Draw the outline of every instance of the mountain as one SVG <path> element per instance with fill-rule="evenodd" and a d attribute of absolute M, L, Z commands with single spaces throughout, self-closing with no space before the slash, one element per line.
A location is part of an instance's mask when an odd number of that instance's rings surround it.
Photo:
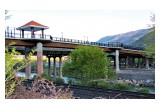
<path fill-rule="evenodd" d="M 136 46 L 146 47 L 150 45 L 151 43 L 155 43 L 155 31 L 151 30 L 150 32 L 146 34 L 142 37 L 136 41 L 131 44 L 131 45 Z"/>
<path fill-rule="evenodd" d="M 114 42 L 118 42 L 123 43 L 128 45 L 132 44 L 136 41 L 143 37 L 145 35 L 149 33 L 149 29 L 139 29 L 141 30 L 132 31 L 120 34 L 110 36 L 106 36 L 97 41 L 97 42 L 101 43 Z"/>

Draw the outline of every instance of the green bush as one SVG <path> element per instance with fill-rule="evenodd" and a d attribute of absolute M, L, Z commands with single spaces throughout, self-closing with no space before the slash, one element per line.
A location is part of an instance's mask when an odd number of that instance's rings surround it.
<path fill-rule="evenodd" d="M 113 86 L 108 82 L 98 82 L 97 86 L 101 88 L 111 88 Z"/>
<path fill-rule="evenodd" d="M 17 56 L 21 54 L 15 50 L 17 49 L 13 48 L 10 50 L 9 51 L 8 46 L 11 46 L 15 44 L 15 43 L 12 42 L 10 45 L 6 46 L 5 51 L 5 98 L 7 98 L 11 95 L 12 95 L 15 90 L 15 87 L 20 84 L 21 84 L 21 82 L 25 79 L 21 78 L 20 79 L 17 75 L 16 77 L 16 72 L 20 71 L 21 70 L 26 67 L 29 63 L 31 63 L 30 57 L 33 55 L 34 51 L 32 51 L 30 52 L 28 57 L 22 60 L 18 59 L 18 57 Z"/>
<path fill-rule="evenodd" d="M 50 74 L 44 73 L 40 76 L 50 81 L 52 81 L 52 78 L 48 75 Z"/>
<path fill-rule="evenodd" d="M 98 85 L 98 81 L 96 80 L 93 80 L 89 81 L 86 85 L 86 86 L 95 87 Z"/>
<path fill-rule="evenodd" d="M 68 84 L 73 85 L 75 84 L 75 81 L 73 79 L 69 79 L 68 82 Z"/>
<path fill-rule="evenodd" d="M 108 79 L 112 78 L 116 78 L 116 74 L 115 70 L 114 72 L 112 68 L 108 68 L 107 78 L 110 78 Z"/>
<path fill-rule="evenodd" d="M 70 53 L 71 62 L 66 62 L 63 66 L 62 70 L 65 76 L 70 77 L 74 77 L 74 78 L 86 81 L 99 79 L 101 78 L 105 78 L 107 73 L 107 67 L 108 67 L 110 63 L 107 57 L 107 55 L 103 50 L 96 46 L 78 46 L 75 50 Z"/>
<path fill-rule="evenodd" d="M 64 84 L 64 82 L 65 82 L 63 78 L 58 77 L 54 79 L 53 82 L 56 83 Z"/>
<path fill-rule="evenodd" d="M 136 91 L 139 92 L 146 93 L 150 93 L 148 88 L 140 88 Z"/>
<path fill-rule="evenodd" d="M 128 84 L 120 83 L 115 83 L 113 86 L 113 88 L 121 90 L 130 90 L 131 88 Z"/>

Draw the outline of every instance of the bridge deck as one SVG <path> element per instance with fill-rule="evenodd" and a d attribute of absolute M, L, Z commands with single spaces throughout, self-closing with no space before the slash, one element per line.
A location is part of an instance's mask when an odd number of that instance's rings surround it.
<path fill-rule="evenodd" d="M 122 43 L 116 42 L 101 43 L 95 42 L 91 42 L 82 40 L 78 40 L 65 38 L 52 37 L 51 35 L 44 35 L 43 39 L 41 34 L 35 34 L 35 38 L 31 38 L 31 35 L 27 34 L 22 37 L 20 34 L 16 33 L 12 34 L 12 33 L 5 32 L 5 45 L 9 45 L 12 42 L 16 42 L 15 46 L 22 46 L 35 47 L 38 42 L 42 42 L 43 43 L 43 47 L 60 48 L 74 49 L 79 45 L 100 46 L 98 47 L 102 48 L 105 52 L 114 52 L 117 48 L 121 54 L 136 54 L 141 55 L 146 53 L 142 47 L 135 47 L 130 45 L 126 45 Z"/>

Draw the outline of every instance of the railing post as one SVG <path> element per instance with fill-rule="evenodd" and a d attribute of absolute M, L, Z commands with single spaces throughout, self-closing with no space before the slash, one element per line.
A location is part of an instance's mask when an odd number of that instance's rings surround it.
<path fill-rule="evenodd" d="M 14 38 L 15 36 L 15 26 L 14 28 Z"/>
<path fill-rule="evenodd" d="M 11 31 L 11 38 L 12 36 L 12 29 Z"/>
<path fill-rule="evenodd" d="M 6 29 L 5 31 L 5 38 L 6 36 Z"/>

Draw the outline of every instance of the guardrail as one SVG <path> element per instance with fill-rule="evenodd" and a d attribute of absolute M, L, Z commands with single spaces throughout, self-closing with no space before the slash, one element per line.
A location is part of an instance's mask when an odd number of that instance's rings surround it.
<path fill-rule="evenodd" d="M 135 50 L 144 50 L 144 48 L 142 47 L 137 47 L 129 45 L 126 45 L 122 43 L 116 42 L 101 43 L 95 42 L 86 41 L 82 40 L 78 40 L 65 38 L 53 37 L 51 36 L 52 41 L 59 42 L 74 43 L 81 44 L 85 44 L 98 46 L 102 47 L 117 48 L 121 48 Z"/>
<path fill-rule="evenodd" d="M 17 33 L 12 33 L 12 31 L 10 32 L 5 31 L 5 37 L 8 38 L 21 38 L 21 39 L 26 38 L 33 38 L 31 39 L 35 38 L 38 39 L 42 39 L 53 40 L 51 41 L 56 42 L 71 43 L 80 44 L 89 45 L 102 47 L 115 48 L 131 49 L 132 50 L 144 50 L 142 51 L 146 50 L 142 47 L 137 47 L 129 45 L 126 45 L 122 43 L 117 42 L 113 42 L 103 43 L 93 42 L 81 40 L 72 39 L 64 38 L 57 37 L 53 37 L 50 35 L 43 35 L 42 37 L 42 34 L 34 34 L 34 36 L 30 34 L 24 34 L 22 38 L 22 35 L 23 34 Z"/>

